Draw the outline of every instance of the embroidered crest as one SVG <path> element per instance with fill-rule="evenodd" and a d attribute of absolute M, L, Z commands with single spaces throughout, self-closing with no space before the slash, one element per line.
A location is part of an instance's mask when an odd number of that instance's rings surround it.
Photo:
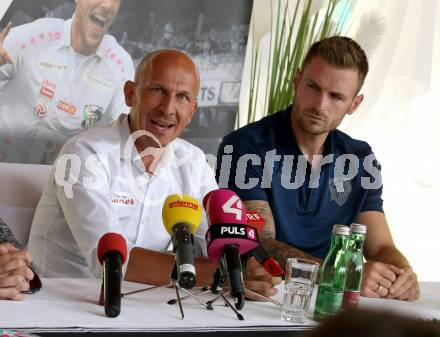
<path fill-rule="evenodd" d="M 336 202 L 339 206 L 342 206 L 347 200 L 352 190 L 352 185 L 351 180 L 346 180 L 343 178 L 335 178 L 329 180 L 329 188 L 331 200 L 332 201 Z"/>

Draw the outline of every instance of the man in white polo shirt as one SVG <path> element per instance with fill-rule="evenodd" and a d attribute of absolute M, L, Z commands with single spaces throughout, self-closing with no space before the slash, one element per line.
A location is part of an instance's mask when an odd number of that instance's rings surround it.
<path fill-rule="evenodd" d="M 129 55 L 112 36 L 106 34 L 119 10 L 120 0 L 77 0 L 75 12 L 72 19 L 66 21 L 61 19 L 45 18 L 10 29 L 10 24 L 0 34 L 0 161 L 51 164 L 66 140 L 83 130 L 87 130 L 98 124 L 105 124 L 117 118 L 119 114 L 126 111 L 122 88 L 126 80 L 132 79 L 134 74 L 133 63 Z"/>
<path fill-rule="evenodd" d="M 172 255 L 159 252 L 167 248 L 170 238 L 162 222 L 162 208 L 165 198 L 171 194 L 189 194 L 200 202 L 208 192 L 217 188 L 213 172 L 201 150 L 178 137 L 189 123 L 197 108 L 197 96 L 200 85 L 198 71 L 190 58 L 182 52 L 174 50 L 162 50 L 147 55 L 138 66 L 134 82 L 128 80 L 124 88 L 126 103 L 131 109 L 129 115 L 121 115 L 116 121 L 75 137 L 65 144 L 55 164 L 35 214 L 28 247 L 38 271 L 43 277 L 100 277 L 103 271 L 95 255 L 99 238 L 107 232 L 119 232 L 125 236 L 130 252 L 125 276 L 128 280 L 156 284 L 169 281 L 171 267 L 174 259 Z M 272 286 L 281 280 L 273 280 L 256 262 L 250 262 L 250 269 L 253 279 L 247 286 L 268 295 L 272 295 L 277 291 Z M 196 263 L 198 281 L 203 284 L 209 284 L 214 267 L 207 259 L 199 258 Z M 204 235 L 207 229 L 206 220 L 204 216 L 202 223 L 195 235 L 196 253 L 206 255 Z"/>

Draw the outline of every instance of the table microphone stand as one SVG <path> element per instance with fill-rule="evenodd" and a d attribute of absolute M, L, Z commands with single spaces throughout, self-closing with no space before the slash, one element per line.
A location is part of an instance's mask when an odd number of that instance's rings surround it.
<path fill-rule="evenodd" d="M 212 308 L 214 302 L 221 298 L 222 298 L 226 306 L 228 306 L 236 315 L 239 320 L 244 320 L 244 316 L 237 311 L 237 310 L 230 302 L 226 297 L 226 295 L 230 294 L 230 290 L 223 292 L 223 286 L 225 283 L 227 274 L 223 270 L 223 269 L 220 265 L 216 270 L 213 276 L 213 280 L 210 289 L 213 294 L 218 294 L 214 299 L 207 302 L 207 305 Z M 243 307 L 243 303 L 240 303 L 239 307 Z M 240 301 L 243 301 L 242 297 Z"/>
<path fill-rule="evenodd" d="M 215 271 L 213 275 L 213 279 L 210 288 L 205 287 L 199 292 L 195 294 L 191 294 L 188 296 L 183 297 L 169 300 L 167 303 L 171 305 L 182 300 L 209 292 L 215 294 L 219 295 L 213 300 L 207 302 L 202 304 L 209 310 L 213 310 L 213 304 L 218 298 L 222 298 L 224 300 L 225 306 L 228 306 L 236 315 L 239 320 L 244 320 L 244 317 L 236 309 L 226 297 L 230 292 L 230 291 L 223 292 L 221 285 L 225 283 L 226 274 L 222 272 L 222 270 L 219 266 Z"/>
<path fill-rule="evenodd" d="M 177 302 L 179 306 L 181 317 L 181 319 L 184 319 L 184 315 L 182 303 L 181 299 L 192 298 L 207 309 L 212 311 L 212 307 L 210 307 L 205 303 L 198 298 L 197 295 L 204 292 L 204 291 L 194 294 L 193 294 L 188 290 L 179 286 L 178 282 L 177 271 L 177 266 L 175 261 L 170 277 L 170 282 L 161 285 L 153 286 L 146 288 L 142 289 L 121 294 L 121 297 L 137 293 L 151 290 L 159 288 L 164 288 L 173 287 L 176 292 L 176 300 L 172 303 L 167 302 L 169 304 L 173 304 Z M 180 296 L 179 289 L 185 292 L 188 295 L 182 298 Z"/>
<path fill-rule="evenodd" d="M 237 303 L 238 307 L 237 309 L 234 307 L 226 297 L 226 296 L 230 294 L 231 290 L 223 291 L 223 287 L 226 282 L 227 276 L 226 268 L 224 260 L 220 259 L 219 264 L 213 275 L 213 279 L 210 288 L 203 287 L 201 292 L 194 294 L 189 293 L 189 295 L 181 298 L 171 299 L 167 303 L 171 305 L 188 298 L 200 295 L 204 293 L 210 292 L 217 295 L 214 299 L 206 302 L 206 308 L 209 310 L 213 310 L 213 303 L 217 301 L 221 297 L 224 301 L 225 305 L 231 308 L 231 309 L 236 315 L 239 320 L 244 320 L 244 317 L 236 310 L 242 308 L 243 304 L 243 298 L 239 298 Z M 247 292 L 263 299 L 272 303 L 277 306 L 282 308 L 282 304 L 279 302 L 249 289 L 246 289 Z M 244 255 L 246 256 L 242 256 L 244 266 L 249 256 Z"/>

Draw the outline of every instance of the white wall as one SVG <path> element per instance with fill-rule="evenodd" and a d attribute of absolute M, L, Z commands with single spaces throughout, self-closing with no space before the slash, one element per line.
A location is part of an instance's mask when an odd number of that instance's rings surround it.
<path fill-rule="evenodd" d="M 407 256 L 421 280 L 431 280 L 440 281 L 440 220 L 438 214 L 438 208 L 440 204 L 440 176 L 438 172 L 440 165 L 440 117 L 438 103 L 440 92 L 440 6 L 437 0 L 369 0 L 365 10 L 374 10 L 384 16 L 386 28 L 385 34 L 378 48 L 370 58 L 370 73 L 363 89 L 366 99 L 360 109 L 344 124 L 343 129 L 354 137 L 368 140 L 382 164 L 384 188 L 383 198 L 386 215 L 397 246 Z"/>
<path fill-rule="evenodd" d="M 11 4 L 12 0 L 2 0 L 0 3 L 0 19 L 6 11 L 10 4 Z"/>

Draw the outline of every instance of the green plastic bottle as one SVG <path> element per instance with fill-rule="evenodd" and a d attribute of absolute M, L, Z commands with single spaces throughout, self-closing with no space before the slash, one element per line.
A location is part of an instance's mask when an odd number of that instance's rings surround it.
<path fill-rule="evenodd" d="M 347 257 L 347 275 L 343 300 L 343 309 L 355 308 L 358 306 L 360 294 L 360 290 L 363 276 L 363 247 L 366 231 L 366 225 L 358 224 L 353 223 L 350 227 L 350 234 L 348 242 Z"/>
<path fill-rule="evenodd" d="M 338 312 L 341 308 L 344 292 L 347 272 L 347 256 L 346 256 L 348 241 L 350 230 L 348 226 L 342 225 L 334 225 L 332 233 L 332 239 L 330 249 L 321 268 L 320 281 L 315 307 L 314 315 L 314 319 L 319 321 Z"/>

